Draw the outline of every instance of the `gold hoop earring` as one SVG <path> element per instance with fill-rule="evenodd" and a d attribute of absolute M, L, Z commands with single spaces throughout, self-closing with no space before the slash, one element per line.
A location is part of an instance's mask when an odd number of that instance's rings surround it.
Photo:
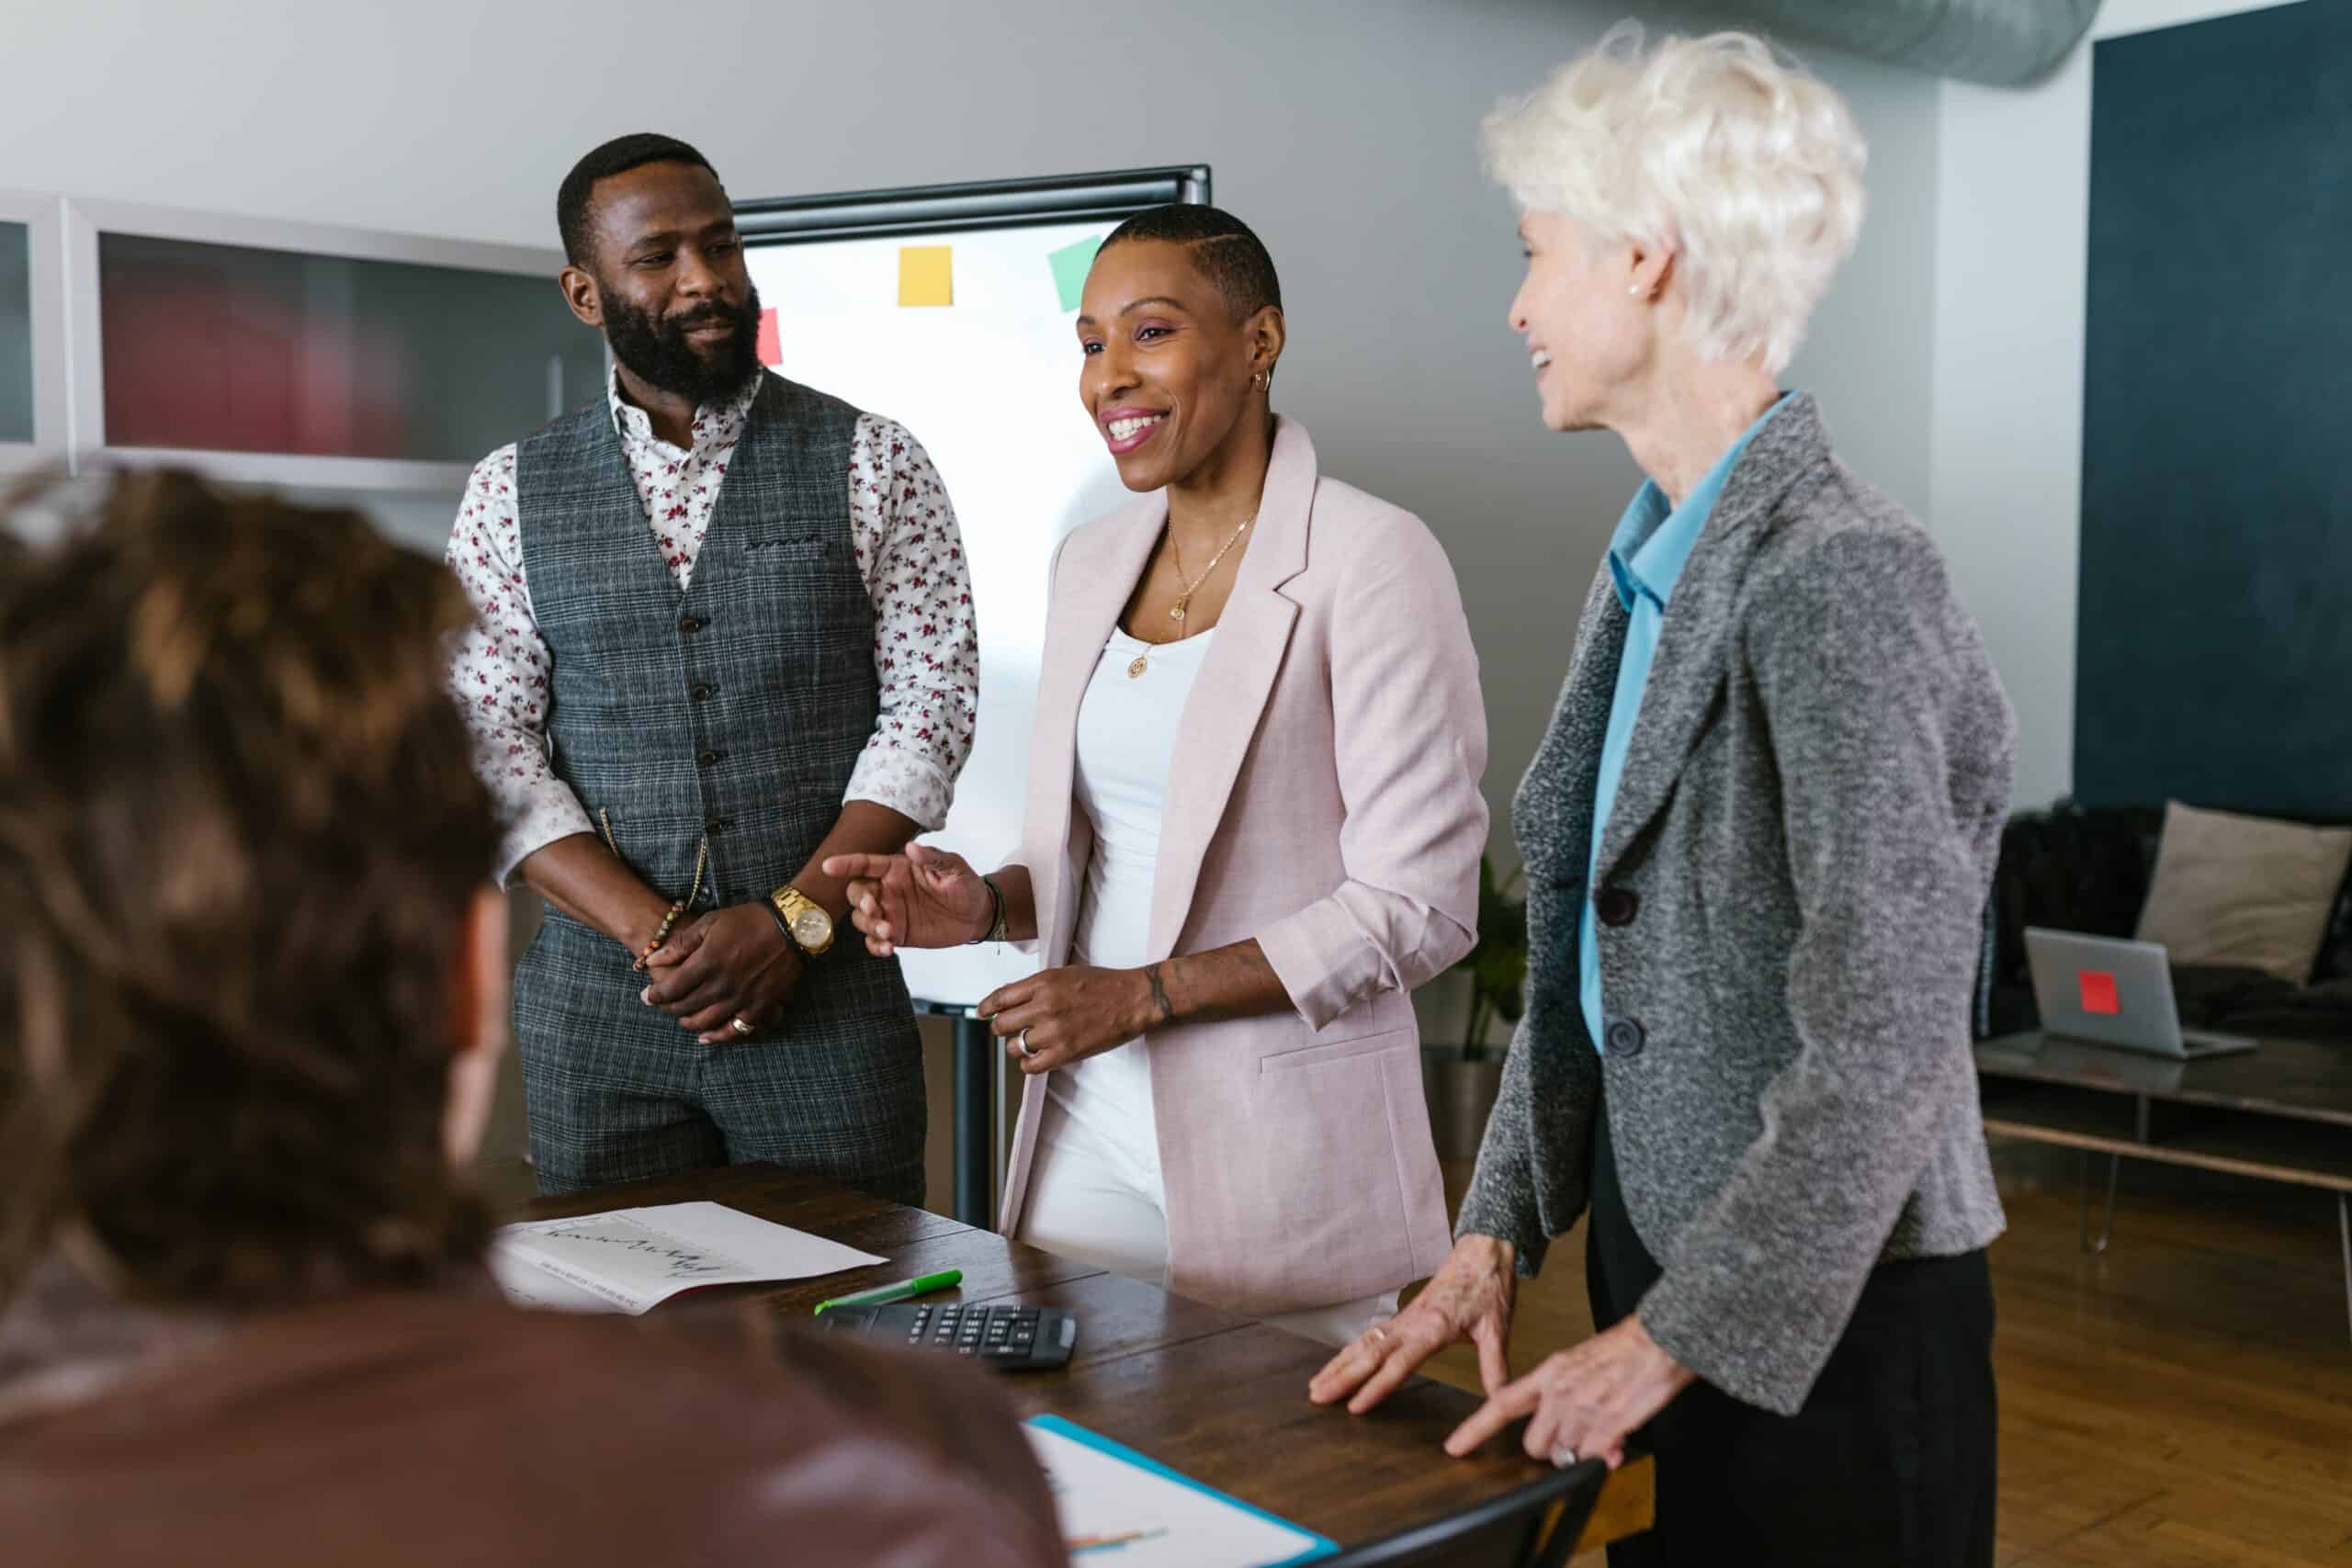
<path fill-rule="evenodd" d="M 1271 391 L 1272 370 L 1261 370 L 1253 377 L 1253 382 L 1258 389 L 1264 391 Z"/>

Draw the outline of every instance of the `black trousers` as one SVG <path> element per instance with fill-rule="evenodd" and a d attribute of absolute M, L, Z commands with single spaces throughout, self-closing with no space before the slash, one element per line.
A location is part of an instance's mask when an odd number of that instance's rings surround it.
<path fill-rule="evenodd" d="M 1981 1250 L 1956 1257 L 1883 1264 L 1872 1271 L 1850 1322 L 1801 1412 L 1786 1418 L 1741 1403 L 1702 1382 L 1691 1384 L 1634 1439 L 1657 1459 L 1657 1527 L 1609 1549 L 1610 1568 L 1720 1568 L 1724 1564 L 1872 1568 L 1989 1568 L 1994 1560 L 1996 1394 L 1991 1361 L 1993 1304 L 1986 1255 Z M 1627 1217 L 1604 1105 L 1597 1110 L 1587 1280 L 1596 1324 L 1604 1329 L 1631 1314 L 1660 1272 Z"/>

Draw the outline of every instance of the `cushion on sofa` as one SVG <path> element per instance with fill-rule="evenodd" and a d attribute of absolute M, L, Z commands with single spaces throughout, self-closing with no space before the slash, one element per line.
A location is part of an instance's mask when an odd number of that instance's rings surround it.
<path fill-rule="evenodd" d="M 2162 943 L 2176 966 L 2228 966 L 2254 969 L 2299 987 L 2310 980 L 2352 856 L 2352 828 L 2320 828 L 2196 808 L 2168 802 L 2153 877 L 2138 924 L 2139 940 Z"/>

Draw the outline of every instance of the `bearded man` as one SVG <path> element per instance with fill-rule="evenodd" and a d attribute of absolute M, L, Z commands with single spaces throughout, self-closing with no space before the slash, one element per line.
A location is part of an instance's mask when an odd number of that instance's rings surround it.
<path fill-rule="evenodd" d="M 953 509 L 926 453 L 902 427 L 761 368 L 759 308 L 727 195 L 709 162 L 682 141 L 639 132 L 595 148 L 564 179 L 558 198 L 566 302 L 607 340 L 615 363 L 606 394 L 477 467 L 447 547 L 480 618 L 455 653 L 453 679 L 475 730 L 478 767 L 507 814 L 500 878 L 519 877 L 548 904 L 548 917 L 515 972 L 514 1009 L 537 1181 L 548 1192 L 763 1159 L 911 1204 L 922 1202 L 925 1109 L 917 1028 L 898 964 L 832 937 L 848 906 L 843 885 L 819 869 L 831 855 L 893 852 L 944 820 L 974 733 L 978 661 L 967 567 Z"/>

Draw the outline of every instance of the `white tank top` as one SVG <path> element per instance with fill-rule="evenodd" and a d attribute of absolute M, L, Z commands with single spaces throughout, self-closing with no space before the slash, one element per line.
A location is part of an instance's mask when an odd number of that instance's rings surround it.
<path fill-rule="evenodd" d="M 1161 827 L 1180 721 L 1215 629 L 1169 644 L 1149 645 L 1113 629 L 1080 705 L 1076 737 L 1075 800 L 1091 825 L 1094 841 L 1080 896 L 1070 962 L 1109 968 L 1136 968 L 1149 957 L 1150 922 Z M 1135 1039 L 1050 1075 L 1046 1091 L 1067 1112 L 1125 1150 L 1142 1171 L 1157 1175 L 1159 1163 L 1145 1042 Z"/>

